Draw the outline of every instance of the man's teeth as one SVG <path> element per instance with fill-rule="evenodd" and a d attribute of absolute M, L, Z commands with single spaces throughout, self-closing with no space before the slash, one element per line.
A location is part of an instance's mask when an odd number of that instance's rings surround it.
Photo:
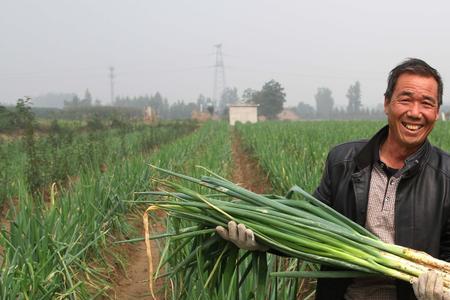
<path fill-rule="evenodd" d="M 421 127 L 420 125 L 404 124 L 405 127 L 410 130 L 417 130 Z"/>

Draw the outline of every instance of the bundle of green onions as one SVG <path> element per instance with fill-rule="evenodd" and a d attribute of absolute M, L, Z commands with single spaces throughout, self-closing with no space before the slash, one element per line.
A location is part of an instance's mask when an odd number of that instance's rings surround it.
<path fill-rule="evenodd" d="M 323 276 L 343 277 L 384 275 L 413 283 L 420 274 L 429 270 L 434 270 L 443 277 L 446 292 L 450 293 L 450 263 L 435 258 L 425 253 L 400 246 L 385 243 L 364 228 L 343 216 L 295 185 L 285 197 L 256 194 L 212 173 L 199 179 L 180 174 L 154 166 L 150 166 L 158 171 L 211 189 L 216 194 L 201 194 L 178 183 L 164 179 L 155 179 L 163 191 L 138 193 L 143 194 L 158 195 L 150 200 L 151 205 L 144 214 L 145 239 L 149 258 L 150 288 L 153 295 L 152 278 L 153 270 L 149 240 L 150 236 L 148 220 L 148 213 L 152 211 L 163 210 L 171 217 L 190 220 L 206 227 L 208 232 L 213 232 L 217 225 L 226 226 L 231 219 L 253 230 L 258 242 L 286 255 L 321 264 L 350 270 L 332 274 L 325 272 Z M 295 272 L 275 274 L 279 276 L 296 276 Z M 231 201 L 224 200 L 223 195 L 231 197 Z M 300 199 L 292 199 L 293 195 L 298 195 Z"/>

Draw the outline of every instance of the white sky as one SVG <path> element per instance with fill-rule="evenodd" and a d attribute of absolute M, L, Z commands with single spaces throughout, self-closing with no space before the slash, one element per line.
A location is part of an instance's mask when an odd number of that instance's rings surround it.
<path fill-rule="evenodd" d="M 345 95 L 349 86 L 357 80 L 361 83 L 363 105 L 372 107 L 382 102 L 388 71 L 407 57 L 421 57 L 440 71 L 444 81 L 444 89 L 450 82 L 450 7 L 445 1 L 363 1 L 349 0 L 329 1 L 197 0 L 185 1 L 121 0 L 0 0 L 0 103 L 11 103 L 23 96 L 35 96 L 49 92 L 73 92 L 82 96 L 86 88 L 104 103 L 108 103 L 110 98 L 108 68 L 113 65 L 116 71 L 115 94 L 122 96 L 137 96 L 159 92 L 171 102 L 178 100 L 195 101 L 200 93 L 212 97 L 215 56 L 215 44 L 222 43 L 227 86 L 237 87 L 240 96 L 245 88 L 260 89 L 265 82 L 274 79 L 282 84 L 287 95 L 287 105 L 292 106 L 302 101 L 315 106 L 314 96 L 319 86 L 332 88 L 336 106 L 344 106 L 348 103 Z"/>

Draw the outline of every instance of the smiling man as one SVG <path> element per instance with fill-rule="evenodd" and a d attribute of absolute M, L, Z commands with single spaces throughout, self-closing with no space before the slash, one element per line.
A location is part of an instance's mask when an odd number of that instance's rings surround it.
<path fill-rule="evenodd" d="M 439 108 L 442 103 L 443 85 L 439 73 L 421 59 L 408 59 L 393 69 L 390 73 L 384 101 L 384 110 L 387 116 L 388 125 L 384 127 L 369 140 L 351 142 L 339 145 L 330 151 L 321 183 L 315 192 L 315 196 L 335 209 L 368 229 L 383 241 L 421 250 L 441 259 L 450 260 L 450 158 L 448 154 L 430 144 L 427 138 L 434 126 L 439 114 Z M 443 294 L 443 281 L 435 273 L 429 272 L 420 276 L 418 281 L 412 285 L 385 277 L 380 277 L 349 279 L 320 279 L 318 283 L 316 299 L 363 299 L 368 300 L 450 299 L 450 295 Z"/>
<path fill-rule="evenodd" d="M 430 144 L 427 138 L 434 126 L 439 114 L 439 109 L 442 103 L 443 83 L 438 72 L 422 60 L 413 58 L 405 61 L 390 71 L 384 102 L 384 109 L 387 116 L 388 125 L 384 127 L 369 140 L 363 140 L 344 143 L 333 148 L 328 155 L 322 179 L 314 194 L 319 199 L 354 221 L 365 227 L 384 241 L 423 251 L 443 260 L 450 261 L 450 158 L 448 154 Z M 450 299 L 450 295 L 443 294 L 443 280 L 433 272 L 428 272 L 421 275 L 418 281 L 412 284 L 385 277 L 330 279 L 319 279 L 316 292 L 316 300 L 391 300 L 434 299 L 445 300 Z M 268 249 L 257 243 L 252 232 L 243 225 L 230 222 L 228 230 L 222 227 L 216 228 L 219 234 L 244 249 L 264 251 Z"/>

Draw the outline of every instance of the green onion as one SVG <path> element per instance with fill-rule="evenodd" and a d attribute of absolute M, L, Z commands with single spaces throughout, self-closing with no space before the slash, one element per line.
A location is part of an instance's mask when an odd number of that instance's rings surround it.
<path fill-rule="evenodd" d="M 144 214 L 144 221 L 147 245 L 150 237 L 148 222 L 148 213 L 157 210 L 164 210 L 169 217 L 192 221 L 203 228 L 214 228 L 219 225 L 224 226 L 231 220 L 241 223 L 254 232 L 258 242 L 286 255 L 317 263 L 347 269 L 341 272 L 325 273 L 309 273 L 310 276 L 321 277 L 327 276 L 331 277 L 376 276 L 388 276 L 412 283 L 424 272 L 433 269 L 443 277 L 446 292 L 450 292 L 450 263 L 439 260 L 425 253 L 400 246 L 385 243 L 364 228 L 332 209 L 298 187 L 291 188 L 285 197 L 259 195 L 219 177 L 204 176 L 200 179 L 180 174 L 154 166 L 150 167 L 167 175 L 206 187 L 214 192 L 228 196 L 229 199 L 214 194 L 200 193 L 169 179 L 154 179 L 162 191 L 143 194 L 150 197 L 148 201 L 150 206 Z M 153 269 L 150 248 L 148 248 L 149 256 L 150 290 L 153 295 Z M 293 276 L 304 277 L 305 273 L 275 273 L 270 274 L 279 277 Z M 290 199 L 297 194 L 301 199 Z"/>

